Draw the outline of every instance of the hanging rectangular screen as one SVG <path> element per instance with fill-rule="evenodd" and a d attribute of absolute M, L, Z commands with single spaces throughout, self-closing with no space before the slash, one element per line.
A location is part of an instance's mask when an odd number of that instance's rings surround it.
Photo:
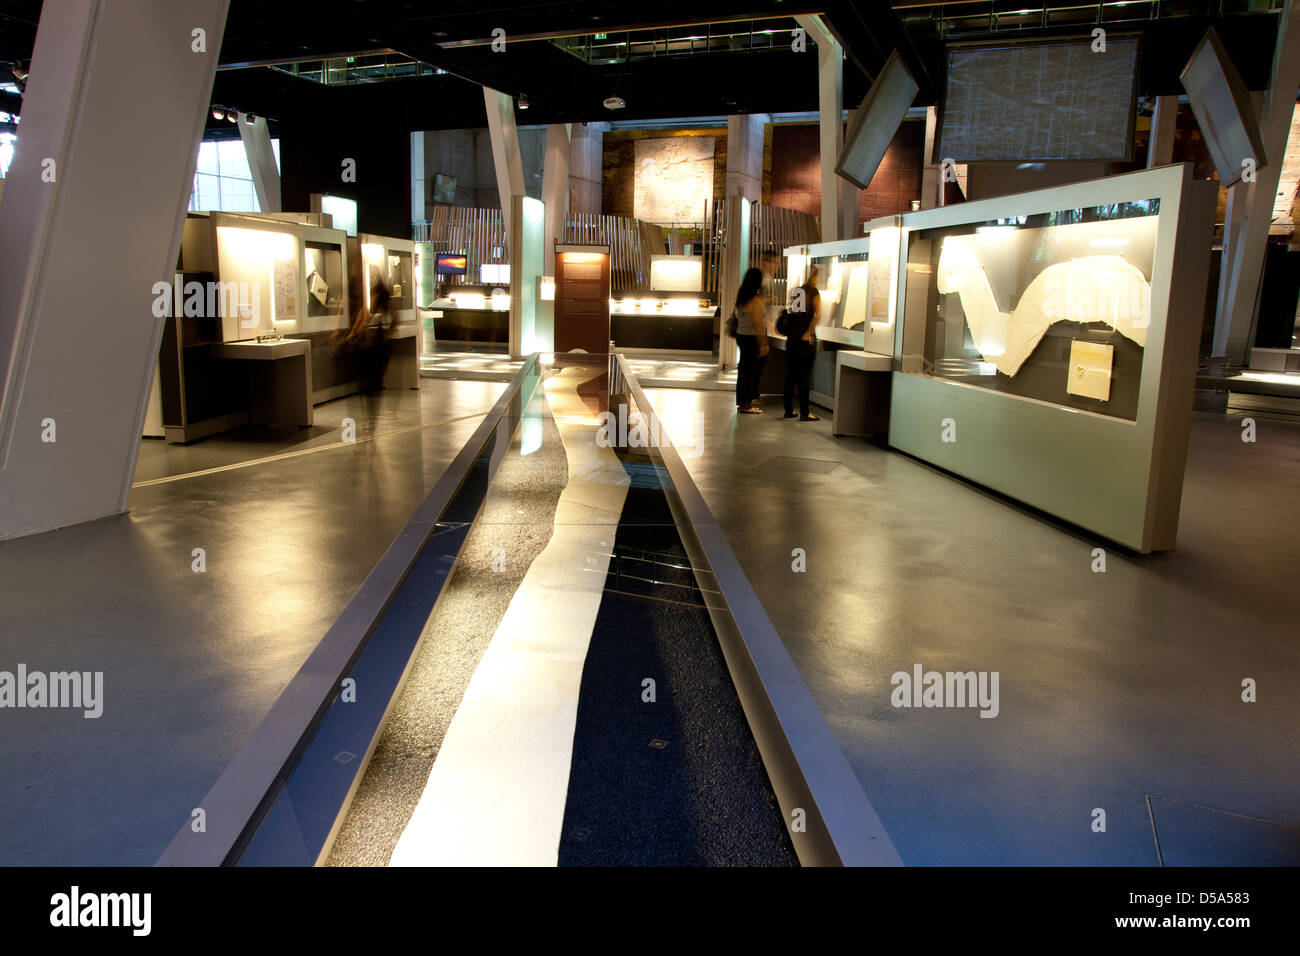
<path fill-rule="evenodd" d="M 1231 185 L 1241 179 L 1246 172 L 1267 164 L 1262 141 L 1252 110 L 1248 91 L 1215 31 L 1210 28 L 1189 59 L 1180 77 L 1203 137 L 1223 184 Z"/>
<path fill-rule="evenodd" d="M 1083 35 L 1073 40 L 950 47 L 940 127 L 933 162 L 950 159 L 958 163 L 988 161 L 1131 160 L 1138 58 L 1138 39 L 1113 37 L 1103 42 Z"/>
<path fill-rule="evenodd" d="M 919 89 L 899 53 L 894 51 L 859 107 L 851 117 L 843 148 L 838 158 L 836 172 L 862 189 L 867 189 Z"/>

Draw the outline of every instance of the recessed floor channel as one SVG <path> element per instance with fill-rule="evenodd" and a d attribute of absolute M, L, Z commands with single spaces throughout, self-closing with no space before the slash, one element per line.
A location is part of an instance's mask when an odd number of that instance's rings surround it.
<path fill-rule="evenodd" d="M 656 470 L 644 458 L 624 457 L 631 481 L 584 670 L 559 862 L 563 865 L 798 865 L 794 850 L 679 536 Z"/>
<path fill-rule="evenodd" d="M 326 861 L 328 865 L 798 865 L 793 848 L 654 467 L 644 458 L 619 454 L 597 438 L 608 380 L 602 368 L 552 369 L 523 417 L 427 624 L 407 678 Z"/>

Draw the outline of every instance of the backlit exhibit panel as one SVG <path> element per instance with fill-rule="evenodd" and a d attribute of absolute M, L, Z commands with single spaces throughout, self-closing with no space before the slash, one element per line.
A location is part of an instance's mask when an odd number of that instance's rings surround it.
<path fill-rule="evenodd" d="M 1131 420 L 1136 417 L 1151 308 L 1151 281 L 1159 219 L 1159 199 L 1063 210 L 984 223 L 910 232 L 908 243 L 909 298 L 925 306 L 912 314 L 915 322 L 924 317 L 924 331 L 907 336 L 914 349 L 905 349 L 904 371 L 948 379 Z"/>
<path fill-rule="evenodd" d="M 252 338 L 277 328 L 286 333 L 299 331 L 304 307 L 299 291 L 299 272 L 296 260 L 298 245 L 296 238 L 290 234 L 262 229 L 221 226 L 216 229 L 220 282 L 223 294 L 219 305 L 223 342 Z"/>
<path fill-rule="evenodd" d="M 837 342 L 880 355 L 894 355 L 898 292 L 897 267 L 900 251 L 901 229 L 894 225 L 878 225 L 864 238 L 816 244 L 787 250 L 791 291 L 803 282 L 814 266 L 817 270 L 816 284 L 821 301 L 820 336 L 825 338 L 831 329 L 843 331 L 830 334 Z"/>

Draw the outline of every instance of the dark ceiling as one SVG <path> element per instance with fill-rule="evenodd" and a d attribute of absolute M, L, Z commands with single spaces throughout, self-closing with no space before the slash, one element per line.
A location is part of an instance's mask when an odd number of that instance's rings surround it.
<path fill-rule="evenodd" d="M 1144 0 L 1079 7 L 1078 0 L 1048 0 L 1026 11 L 1027 0 L 953 0 L 943 5 L 910 0 L 826 0 L 807 4 L 796 0 L 670 0 L 633 4 L 594 0 L 513 4 L 489 0 L 382 2 L 378 0 L 320 0 L 309 4 L 255 0 L 231 0 L 212 102 L 271 117 L 348 124 L 362 131 L 372 123 L 415 130 L 483 126 L 485 116 L 480 83 L 529 100 L 532 108 L 518 117 L 524 123 L 662 118 L 814 110 L 817 106 L 815 43 L 804 54 L 790 50 L 789 34 L 795 14 L 818 11 L 849 52 L 843 79 L 846 105 L 856 106 L 890 52 L 898 48 L 922 87 L 916 105 L 934 103 L 942 80 L 944 42 L 1088 34 L 1099 16 L 1107 29 L 1143 34 L 1141 95 L 1179 92 L 1178 74 L 1208 25 L 1214 25 L 1251 89 L 1266 86 L 1277 22 L 1276 12 L 1251 12 L 1248 0 Z M 611 63 L 585 61 L 550 41 L 557 35 L 619 34 L 658 28 L 662 36 L 681 36 L 669 28 L 730 23 L 719 31 L 775 30 L 770 49 L 750 49 L 741 41 L 732 49 L 637 58 Z M 327 86 L 262 65 L 383 50 L 395 50 L 445 73 L 374 83 Z M 0 0 L 0 63 L 29 58 L 41 4 L 32 0 Z M 610 113 L 601 103 L 612 94 L 626 100 L 626 109 Z M 495 27 L 505 31 L 505 50 L 497 53 L 490 45 Z"/>

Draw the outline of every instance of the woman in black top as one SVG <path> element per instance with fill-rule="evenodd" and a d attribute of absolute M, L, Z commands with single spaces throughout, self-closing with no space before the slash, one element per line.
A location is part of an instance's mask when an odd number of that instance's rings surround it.
<path fill-rule="evenodd" d="M 815 328 L 820 318 L 820 297 L 816 285 L 819 274 L 818 266 L 811 266 L 805 283 L 792 295 L 792 305 L 801 306 L 799 310 L 791 309 L 786 344 L 787 357 L 784 396 L 785 419 L 796 417 L 793 409 L 794 395 L 798 391 L 801 421 L 819 421 L 819 417 L 810 412 L 810 376 L 816 352 Z"/>

